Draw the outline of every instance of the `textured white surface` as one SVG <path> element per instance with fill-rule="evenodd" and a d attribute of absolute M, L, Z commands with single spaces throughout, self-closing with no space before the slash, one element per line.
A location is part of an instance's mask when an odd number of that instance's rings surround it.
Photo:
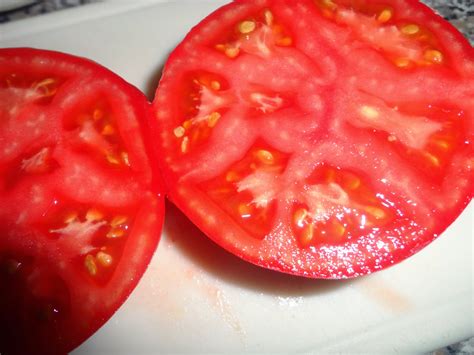
<path fill-rule="evenodd" d="M 301 279 L 264 270 L 241 261 L 218 248 L 197 231 L 177 210 L 168 205 L 167 218 L 163 239 L 147 272 L 127 302 L 103 328 L 76 350 L 76 354 L 88 353 L 203 352 L 367 352 L 386 353 L 425 352 L 466 338 L 473 334 L 473 205 L 435 242 L 415 256 L 389 269 L 361 279 L 338 282 Z M 224 1 L 142 1 L 116 1 L 101 3 L 2 25 L 0 35 L 0 46 L 28 46 L 59 50 L 90 58 L 108 67 L 151 96 L 157 83 L 162 66 L 168 54 L 191 27 Z"/>

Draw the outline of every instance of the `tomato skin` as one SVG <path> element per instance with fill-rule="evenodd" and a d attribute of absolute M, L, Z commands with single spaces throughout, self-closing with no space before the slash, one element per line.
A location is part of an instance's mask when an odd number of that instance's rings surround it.
<path fill-rule="evenodd" d="M 212 240 L 240 258 L 266 268 L 306 277 L 336 279 L 361 276 L 389 267 L 418 252 L 441 234 L 471 201 L 473 192 L 472 153 L 474 107 L 469 102 L 474 85 L 474 49 L 454 27 L 434 14 L 431 9 L 415 1 L 328 1 L 240 0 L 222 7 L 198 24 L 169 57 L 153 103 L 162 152 L 158 162 L 169 190 L 168 198 Z M 352 195 L 350 186 L 341 190 L 356 201 L 343 218 L 333 214 L 324 228 L 317 228 L 307 221 L 310 208 L 299 198 L 320 193 L 329 201 L 332 193 L 339 193 L 345 176 L 353 176 L 362 184 Z M 248 172 L 240 168 L 259 146 L 258 140 L 270 147 L 271 153 L 287 155 L 289 163 L 273 167 L 283 173 L 279 176 L 248 165 Z M 386 25 L 383 40 L 394 47 L 376 42 L 356 27 L 361 21 L 377 29 Z M 309 182 L 311 175 L 323 166 L 334 166 L 337 181 Z M 252 212 L 266 210 L 270 220 L 252 226 Z M 415 84 L 418 91 L 449 92 L 451 97 L 419 96 L 412 88 Z M 378 126 L 369 120 L 374 116 L 388 114 L 394 117 Z M 407 64 L 398 57 L 400 48 L 414 49 Z M 370 216 L 373 220 L 365 235 L 354 230 Z M 201 92 L 189 94 L 188 85 L 200 85 Z M 206 78 L 212 76 L 219 82 L 212 88 Z M 342 204 L 328 204 L 335 211 L 343 211 Z M 276 42 L 263 42 L 261 32 Z M 357 122 L 356 113 L 368 120 L 363 123 Z M 388 8 L 391 14 L 388 20 L 381 15 Z M 331 4 L 330 14 L 325 13 L 324 4 Z M 293 227 L 303 214 L 300 229 Z M 302 172 L 290 178 L 292 169 Z M 256 199 L 248 203 L 250 191 Z M 352 21 L 353 11 L 359 19 Z M 251 41 L 260 41 L 260 47 Z"/>
<path fill-rule="evenodd" d="M 0 49 L 0 116 L 5 125 L 0 130 L 0 232 L 0 283 L 2 287 L 0 298 L 0 353 L 5 354 L 65 354 L 84 341 L 107 321 L 129 296 L 145 271 L 158 244 L 164 216 L 164 190 L 159 171 L 148 163 L 158 154 L 153 146 L 148 122 L 151 114 L 150 105 L 140 91 L 107 69 L 90 60 L 58 52 L 26 48 Z M 12 151 L 5 148 L 8 142 L 16 142 Z"/>

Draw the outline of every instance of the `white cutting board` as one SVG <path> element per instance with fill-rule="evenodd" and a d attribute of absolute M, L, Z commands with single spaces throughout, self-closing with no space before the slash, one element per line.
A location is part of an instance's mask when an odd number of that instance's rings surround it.
<path fill-rule="evenodd" d="M 169 205 L 163 238 L 149 268 L 137 288 L 119 311 L 93 336 L 76 350 L 76 354 L 123 353 L 130 354 L 151 353 L 268 352 L 409 353 L 430 351 L 473 335 L 473 231 L 474 209 L 472 204 L 440 238 L 415 256 L 391 268 L 367 277 L 346 281 L 307 280 L 264 270 L 244 262 L 218 248 L 195 229 L 182 228 L 190 223 L 174 208 Z M 0 25 L 0 47 L 29 46 L 62 51 L 90 58 L 106 66 L 152 97 L 162 66 L 168 54 L 192 26 L 225 1 L 119 1 L 115 0 Z"/>

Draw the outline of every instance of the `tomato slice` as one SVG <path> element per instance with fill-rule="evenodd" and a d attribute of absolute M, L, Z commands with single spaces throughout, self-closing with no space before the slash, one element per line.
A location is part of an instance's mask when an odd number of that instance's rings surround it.
<path fill-rule="evenodd" d="M 447 228 L 472 199 L 474 112 L 474 49 L 454 28 L 417 1 L 377 0 L 259 0 L 255 1 L 235 1 L 212 14 L 193 29 L 170 56 L 154 100 L 155 123 L 160 133 L 158 144 L 162 151 L 159 162 L 169 189 L 169 198 L 211 239 L 239 257 L 263 267 L 312 278 L 346 278 L 367 274 L 397 263 L 422 249 Z"/>
<path fill-rule="evenodd" d="M 151 168 L 149 163 L 155 153 L 149 148 L 147 120 L 151 112 L 145 97 L 136 89 L 108 70 L 91 61 L 55 52 L 30 49 L 0 49 L 0 286 L 0 353 L 66 353 L 87 338 L 105 322 L 125 300 L 137 283 L 149 262 L 159 239 L 164 211 L 162 188 L 155 168 Z"/>

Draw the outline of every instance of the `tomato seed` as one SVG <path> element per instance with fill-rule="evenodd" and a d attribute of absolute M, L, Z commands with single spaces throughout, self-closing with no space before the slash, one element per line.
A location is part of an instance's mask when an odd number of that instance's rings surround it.
<path fill-rule="evenodd" d="M 440 161 L 439 158 L 434 155 L 426 151 L 422 153 L 425 158 L 427 158 L 431 164 L 437 167 L 441 166 L 440 165 Z"/>
<path fill-rule="evenodd" d="M 208 127 L 212 128 L 213 126 L 214 128 L 218 121 L 221 117 L 220 113 L 216 112 L 212 112 L 208 117 Z"/>
<path fill-rule="evenodd" d="M 235 58 L 239 55 L 240 51 L 239 48 L 234 47 L 230 47 L 225 49 L 225 54 L 230 58 Z"/>
<path fill-rule="evenodd" d="M 210 85 L 212 89 L 216 91 L 220 90 L 221 86 L 219 82 L 217 81 L 211 81 L 211 84 Z"/>
<path fill-rule="evenodd" d="M 41 92 L 42 95 L 46 97 L 54 95 L 56 93 L 57 89 L 53 87 L 50 87 L 55 84 L 56 84 L 56 80 L 51 78 L 47 78 L 35 84 L 34 85 L 34 89 L 37 91 Z"/>
<path fill-rule="evenodd" d="M 342 224 L 337 221 L 333 221 L 333 230 L 336 236 L 340 237 L 344 236 L 346 229 Z"/>
<path fill-rule="evenodd" d="M 76 212 L 70 212 L 65 216 L 64 221 L 65 224 L 69 224 L 77 220 L 78 218 L 78 213 Z"/>
<path fill-rule="evenodd" d="M 112 164 L 117 165 L 121 164 L 120 163 L 120 161 L 115 155 L 109 154 L 107 154 L 106 157 L 107 161 Z"/>
<path fill-rule="evenodd" d="M 186 131 L 184 127 L 180 126 L 176 127 L 173 131 L 173 132 L 175 136 L 175 137 L 179 138 L 183 137 Z"/>
<path fill-rule="evenodd" d="M 392 10 L 387 8 L 387 9 L 382 10 L 380 14 L 378 15 L 377 20 L 382 23 L 388 22 L 392 17 L 392 14 L 393 16 Z"/>
<path fill-rule="evenodd" d="M 373 206 L 367 206 L 365 207 L 365 211 L 366 211 L 373 216 L 376 220 L 382 219 L 386 217 L 386 213 L 380 208 Z"/>
<path fill-rule="evenodd" d="M 379 117 L 379 113 L 377 109 L 371 106 L 365 106 L 365 105 L 361 107 L 360 112 L 361 114 L 367 118 L 371 119 L 375 119 Z"/>
<path fill-rule="evenodd" d="M 396 136 L 392 135 L 389 135 L 387 138 L 388 141 L 391 142 L 395 142 L 397 140 Z"/>
<path fill-rule="evenodd" d="M 424 59 L 425 59 L 433 63 L 439 64 L 443 62 L 443 55 L 440 51 L 432 49 L 425 51 L 424 55 Z"/>
<path fill-rule="evenodd" d="M 411 62 L 410 59 L 406 58 L 397 58 L 394 62 L 396 66 L 401 68 L 405 68 L 409 66 Z"/>
<path fill-rule="evenodd" d="M 125 230 L 119 227 L 112 227 L 108 233 L 107 233 L 106 237 L 109 238 L 113 239 L 115 238 L 119 238 L 125 235 Z"/>
<path fill-rule="evenodd" d="M 254 31 L 256 27 L 256 23 L 253 21 L 244 21 L 240 23 L 238 27 L 239 32 L 243 34 L 248 34 Z"/>
<path fill-rule="evenodd" d="M 128 218 L 127 216 L 119 215 L 120 216 L 116 216 L 111 220 L 110 225 L 113 227 L 117 227 L 117 226 L 125 224 L 127 222 Z"/>
<path fill-rule="evenodd" d="M 192 124 L 192 120 L 190 119 L 183 122 L 183 128 L 186 130 L 190 128 L 191 128 Z"/>
<path fill-rule="evenodd" d="M 314 236 L 314 226 L 311 222 L 311 224 L 307 224 L 303 230 L 301 236 L 300 241 L 304 247 L 305 246 L 308 245 L 312 240 Z"/>
<path fill-rule="evenodd" d="M 252 207 L 247 204 L 241 203 L 243 204 L 239 204 L 238 208 L 238 212 L 242 218 L 247 218 L 251 216 L 252 212 Z"/>
<path fill-rule="evenodd" d="M 410 25 L 406 25 L 401 28 L 401 32 L 406 35 L 413 35 L 418 33 L 420 29 L 418 25 L 414 24 L 408 24 Z"/>
<path fill-rule="evenodd" d="M 126 166 L 130 166 L 129 155 L 128 153 L 123 151 L 123 152 L 120 153 L 122 160 L 122 161 Z"/>
<path fill-rule="evenodd" d="M 257 157 L 261 162 L 265 164 L 270 165 L 274 163 L 274 157 L 272 153 L 267 150 L 264 150 L 262 149 L 257 151 Z"/>
<path fill-rule="evenodd" d="M 355 177 L 356 178 L 351 179 L 347 187 L 347 188 L 351 190 L 355 190 L 359 188 L 361 185 L 361 180 L 359 178 Z"/>
<path fill-rule="evenodd" d="M 185 136 L 182 141 L 181 144 L 181 151 L 182 153 L 186 153 L 188 149 L 189 141 L 189 137 Z"/>
<path fill-rule="evenodd" d="M 451 147 L 450 143 L 446 142 L 448 141 L 442 140 L 435 140 L 434 143 L 435 144 L 439 147 L 445 150 L 449 149 Z"/>
<path fill-rule="evenodd" d="M 110 136 L 115 134 L 115 130 L 113 126 L 109 124 L 106 124 L 103 128 L 101 132 L 102 135 Z"/>
<path fill-rule="evenodd" d="M 95 276 L 97 273 L 97 266 L 94 258 L 92 255 L 88 254 L 85 258 L 84 263 L 85 268 L 86 268 L 90 275 Z"/>
<path fill-rule="evenodd" d="M 99 263 L 103 266 L 105 267 L 109 267 L 112 264 L 113 260 L 112 256 L 102 251 L 101 251 L 97 253 L 96 258 Z"/>
<path fill-rule="evenodd" d="M 304 222 L 308 214 L 308 212 L 306 209 L 302 208 L 296 211 L 293 216 L 293 223 L 297 226 L 301 228 L 304 227 Z"/>
<path fill-rule="evenodd" d="M 274 18 L 272 12 L 269 10 L 265 10 L 264 14 L 265 22 L 268 26 L 271 26 L 273 23 Z"/>
<path fill-rule="evenodd" d="M 102 220 L 104 217 L 103 213 L 96 209 L 91 209 L 89 210 L 88 210 L 85 217 L 87 221 L 95 221 Z"/>
<path fill-rule="evenodd" d="M 323 2 L 324 6 L 325 6 L 331 10 L 333 10 L 333 11 L 337 9 L 337 5 L 331 0 L 323 0 Z"/>

